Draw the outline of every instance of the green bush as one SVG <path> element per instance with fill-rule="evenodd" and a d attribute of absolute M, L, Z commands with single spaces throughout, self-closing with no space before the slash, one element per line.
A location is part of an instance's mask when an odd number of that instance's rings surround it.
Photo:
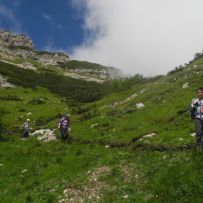
<path fill-rule="evenodd" d="M 92 63 L 85 61 L 71 60 L 67 62 L 63 62 L 59 63 L 60 67 L 63 69 L 75 69 L 79 68 L 90 69 L 90 70 L 92 69 L 96 70 L 95 69 L 101 70 L 100 69 L 108 68 L 99 64 Z"/>
<path fill-rule="evenodd" d="M 42 98 L 38 98 L 32 99 L 29 103 L 29 104 L 36 105 L 40 104 L 44 104 L 47 102 L 44 100 L 48 100 L 46 98 L 40 97 Z"/>
<path fill-rule="evenodd" d="M 23 98 L 16 96 L 6 95 L 8 96 L 0 96 L 0 100 L 5 100 L 18 101 L 22 101 L 23 99 Z"/>
<path fill-rule="evenodd" d="M 36 123 L 35 121 L 36 126 L 43 126 L 56 119 L 60 117 L 60 114 L 57 114 L 52 116 L 46 117 L 40 116 L 36 121 Z"/>

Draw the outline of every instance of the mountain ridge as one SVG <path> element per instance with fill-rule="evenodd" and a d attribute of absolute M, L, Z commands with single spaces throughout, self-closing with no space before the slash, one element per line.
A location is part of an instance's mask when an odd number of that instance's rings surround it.
<path fill-rule="evenodd" d="M 53 71 L 55 67 L 55 71 L 57 74 L 57 69 L 60 69 L 60 72 L 71 77 L 89 81 L 93 81 L 101 83 L 109 80 L 122 78 L 124 76 L 120 70 L 113 67 L 101 66 L 103 65 L 82 61 L 72 60 L 66 53 L 60 52 L 37 51 L 33 42 L 30 38 L 23 34 L 17 35 L 8 31 L 0 31 L 0 48 L 1 46 L 0 54 L 0 59 L 21 65 L 21 67 L 31 69 L 38 69 L 38 67 L 45 70 L 50 69 L 51 65 Z M 73 62 L 75 67 L 70 69 L 66 67 L 72 66 Z"/>

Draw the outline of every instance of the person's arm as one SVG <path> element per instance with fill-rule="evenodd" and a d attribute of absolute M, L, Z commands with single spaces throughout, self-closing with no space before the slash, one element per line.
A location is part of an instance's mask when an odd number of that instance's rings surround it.
<path fill-rule="evenodd" d="M 199 99 L 197 98 L 195 99 L 193 99 L 191 103 L 190 108 L 191 118 L 194 119 L 195 118 L 196 106 L 198 103 Z"/>
<path fill-rule="evenodd" d="M 199 100 L 200 99 L 196 98 L 192 100 L 191 104 L 191 108 L 196 108 L 197 103 L 198 105 Z"/>
<path fill-rule="evenodd" d="M 61 123 L 61 119 L 58 124 L 58 128 L 60 128 Z"/>

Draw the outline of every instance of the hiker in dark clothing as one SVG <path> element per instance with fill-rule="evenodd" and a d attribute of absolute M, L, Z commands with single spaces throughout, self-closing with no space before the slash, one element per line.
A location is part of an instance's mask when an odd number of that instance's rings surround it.
<path fill-rule="evenodd" d="M 65 140 L 63 141 L 67 140 L 68 136 L 69 136 L 69 132 L 70 122 L 69 116 L 63 115 L 63 117 L 62 115 L 58 125 L 58 129 L 59 127 L 60 129 L 61 140 Z"/>
<path fill-rule="evenodd" d="M 30 125 L 30 121 L 28 118 L 22 126 L 23 130 L 23 138 L 27 138 L 29 135 Z"/>
<path fill-rule="evenodd" d="M 191 116 L 193 120 L 194 118 L 196 133 L 196 142 L 197 148 L 200 152 L 201 151 L 203 150 L 203 87 L 199 87 L 196 91 L 197 95 L 197 97 L 192 100 L 190 108 Z"/>

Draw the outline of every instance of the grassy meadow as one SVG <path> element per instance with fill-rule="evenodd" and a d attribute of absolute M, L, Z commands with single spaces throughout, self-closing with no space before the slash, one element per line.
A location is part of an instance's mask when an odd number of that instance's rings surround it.
<path fill-rule="evenodd" d="M 0 149 L 0 202 L 77 202 L 153 202 L 203 202 L 203 154 L 196 151 L 195 147 L 194 126 L 188 110 L 191 99 L 195 96 L 195 90 L 198 86 L 202 86 L 203 70 L 201 58 L 192 62 L 184 68 L 174 70 L 165 76 L 161 76 L 147 79 L 137 75 L 136 77 L 99 85 L 79 81 L 79 85 L 64 76 L 51 74 L 39 78 L 40 74 L 21 69 L 18 73 L 16 67 L 0 63 L 0 73 L 8 76 L 9 80 L 19 87 L 13 88 L 0 89 L 1 134 Z M 55 141 L 46 143 L 39 141 L 33 136 L 26 140 L 21 139 L 22 130 L 21 126 L 28 117 L 31 121 L 32 132 L 39 129 L 55 129 L 57 137 L 59 134 L 57 129 L 58 118 L 61 113 L 70 113 L 71 124 L 70 142 Z M 56 81 L 66 81 L 65 85 L 58 85 L 54 86 Z M 67 92 L 67 88 L 71 88 L 71 92 Z M 79 93 L 84 90 L 82 97 Z M 91 99 L 85 98 L 91 95 Z M 84 88 L 78 90 L 79 86 Z"/>

